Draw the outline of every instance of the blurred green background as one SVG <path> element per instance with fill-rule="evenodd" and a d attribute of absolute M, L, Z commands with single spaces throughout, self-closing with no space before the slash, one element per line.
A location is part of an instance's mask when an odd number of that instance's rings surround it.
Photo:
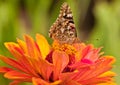
<path fill-rule="evenodd" d="M 27 33 L 34 37 L 36 33 L 38 33 L 42 34 L 46 37 L 49 42 L 51 42 L 51 40 L 48 36 L 48 31 L 53 22 L 55 21 L 58 16 L 61 4 L 66 1 L 70 6 L 73 12 L 74 19 L 79 38 L 84 42 L 87 43 L 91 43 L 95 45 L 95 47 L 99 47 L 101 46 L 103 47 L 102 51 L 104 51 L 106 55 L 110 55 L 115 56 L 116 60 L 117 60 L 113 67 L 113 71 L 117 73 L 117 75 L 115 79 L 118 85 L 120 84 L 120 0 L 45 0 L 0 0 L 0 54 L 5 55 L 10 55 L 10 54 L 5 47 L 3 43 L 8 41 L 12 41 L 16 42 L 16 37 L 18 37 L 22 39 L 23 35 Z M 3 75 L 0 74 L 0 85 L 7 85 L 11 81 L 10 80 L 3 78 Z M 32 84 L 26 83 L 20 84 L 22 85 L 30 85 Z M 4 63 L 0 61 L 0 65 L 5 65 Z"/>

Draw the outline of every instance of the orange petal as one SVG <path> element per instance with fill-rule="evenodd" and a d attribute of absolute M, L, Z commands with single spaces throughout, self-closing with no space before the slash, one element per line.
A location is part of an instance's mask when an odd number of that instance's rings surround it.
<path fill-rule="evenodd" d="M 17 61 L 13 60 L 13 59 L 2 56 L 0 56 L 0 59 L 6 63 L 12 66 L 12 67 L 16 67 L 15 68 L 27 73 L 32 74 L 35 76 L 37 76 L 37 75 L 34 70 L 35 69 L 31 69 L 32 67 L 28 61 L 27 61 L 25 57 L 24 59 L 25 61 L 24 62 L 20 62 L 20 63 Z"/>
<path fill-rule="evenodd" d="M 49 84 L 51 85 L 61 85 L 61 82 L 63 81 L 59 80 L 57 81 L 56 81 L 52 83 Z"/>
<path fill-rule="evenodd" d="M 4 76 L 5 77 L 9 79 L 18 80 L 27 81 L 31 81 L 32 77 L 32 76 L 25 74 L 24 74 L 21 72 L 19 72 L 14 70 L 12 71 L 7 72 Z"/>
<path fill-rule="evenodd" d="M 33 37 L 31 37 L 27 35 L 25 35 L 25 39 L 28 51 L 28 55 L 31 57 L 33 57 L 38 60 L 41 56 L 40 50 L 39 49 L 37 45 L 32 38 Z"/>
<path fill-rule="evenodd" d="M 34 70 L 35 69 L 30 69 L 33 68 L 31 64 L 31 62 L 29 62 L 29 58 L 23 54 L 20 54 L 19 52 L 19 48 L 12 48 L 12 52 L 17 59 L 17 61 L 14 60 L 9 58 L 5 57 L 2 56 L 0 59 L 7 63 L 8 64 L 14 67 L 27 73 L 29 73 L 37 76 L 37 75 Z"/>
<path fill-rule="evenodd" d="M 80 83 L 84 84 L 84 85 L 88 85 L 88 84 L 95 84 L 95 85 L 98 85 L 98 84 L 102 85 L 103 84 L 104 85 L 105 84 L 105 85 L 109 85 L 108 83 L 111 82 L 113 83 L 113 79 L 109 77 L 103 77 L 103 78 L 92 78 L 87 80 L 80 81 Z M 103 84 L 103 83 L 105 83 Z M 79 81 L 78 81 L 79 82 Z M 111 84 L 110 84 L 111 85 Z M 113 85 L 114 85 L 114 84 Z"/>
<path fill-rule="evenodd" d="M 109 65 L 113 64 L 116 60 L 115 57 L 111 56 L 103 56 L 103 58 L 106 58 L 104 59 L 109 60 L 108 63 Z"/>
<path fill-rule="evenodd" d="M 4 57 L 5 56 L 0 56 L 0 60 L 1 60 L 10 65 L 13 67 L 14 67 L 22 71 L 26 71 L 26 69 L 24 69 L 24 67 L 18 62 L 10 58 Z"/>
<path fill-rule="evenodd" d="M 64 81 L 63 84 L 64 85 L 83 85 L 73 80 L 72 80 L 68 82 Z"/>
<path fill-rule="evenodd" d="M 33 62 L 34 68 L 37 70 L 38 74 L 42 76 L 42 78 L 43 78 L 47 81 L 49 81 L 49 79 L 53 70 L 53 65 L 50 63 L 42 59 L 39 59 L 38 61 L 34 59 L 31 58 L 31 62 Z"/>
<path fill-rule="evenodd" d="M 13 55 L 16 59 L 20 60 L 21 59 L 23 54 L 23 50 L 18 46 L 18 44 L 10 42 L 6 42 L 8 43 L 5 43 L 5 45 L 8 49 Z"/>
<path fill-rule="evenodd" d="M 17 48 L 14 44 L 10 43 L 6 43 L 6 46 L 9 47 L 9 48 L 14 56 L 16 59 L 17 57 L 17 63 L 18 61 L 21 65 L 23 70 L 22 71 L 26 72 L 27 73 L 33 73 L 31 74 L 35 75 L 37 74 L 33 71 L 35 70 L 30 68 L 32 68 L 31 62 L 29 62 L 29 57 L 27 56 L 26 55 L 22 50 L 21 48 L 17 46 Z M 14 68 L 14 63 L 13 66 Z M 11 62 L 11 64 L 12 64 L 12 63 Z M 25 69 L 23 69 L 23 68 L 24 68 Z"/>
<path fill-rule="evenodd" d="M 57 51 L 57 50 L 53 52 L 53 57 L 52 55 L 53 61 L 53 63 L 55 67 L 54 68 L 53 77 L 54 75 L 54 80 L 57 80 L 60 74 L 68 64 L 69 62 L 69 57 L 65 52 Z"/>
<path fill-rule="evenodd" d="M 104 73 L 99 76 L 99 77 L 103 77 L 110 76 L 108 77 L 116 76 L 116 74 L 115 73 L 111 71 L 108 71 Z"/>
<path fill-rule="evenodd" d="M 47 58 L 46 57 L 50 51 L 50 47 L 47 41 L 44 36 L 43 36 L 39 34 L 36 35 L 36 40 L 41 52 L 43 59 Z"/>
<path fill-rule="evenodd" d="M 5 45 L 5 47 L 10 51 L 11 51 L 11 47 L 19 47 L 19 45 L 13 42 L 7 42 L 3 44 Z"/>
<path fill-rule="evenodd" d="M 83 49 L 87 46 L 83 43 L 76 43 L 72 45 L 76 48 L 77 52 L 75 55 L 76 62 L 80 60 L 81 60 L 82 56 L 83 58 L 82 53 Z"/>
<path fill-rule="evenodd" d="M 23 41 L 17 38 L 17 41 L 19 45 L 25 54 L 28 54 L 27 49 L 26 43 Z"/>
<path fill-rule="evenodd" d="M 20 55 L 24 53 L 23 52 L 21 48 L 20 49 L 19 45 L 13 42 L 7 42 L 5 43 L 4 43 L 6 47 L 12 54 L 15 58 L 19 59 L 20 58 L 16 55 Z M 17 53 L 15 52 L 17 49 Z"/>
<path fill-rule="evenodd" d="M 85 43 L 76 43 L 72 45 L 76 48 L 77 51 L 83 50 L 86 46 Z"/>
<path fill-rule="evenodd" d="M 76 73 L 77 72 L 68 72 L 66 73 L 62 73 L 60 76 L 60 80 L 62 80 L 62 83 L 65 85 L 83 85 L 77 82 L 72 79 Z M 61 83 L 61 85 L 62 85 L 62 84 Z"/>
<path fill-rule="evenodd" d="M 64 73 L 60 74 L 59 79 L 60 77 L 60 80 L 67 82 L 71 81 L 74 76 L 76 73 L 77 72 L 66 72 L 68 73 Z"/>
<path fill-rule="evenodd" d="M 40 78 L 32 78 L 33 84 L 34 85 L 62 85 L 60 80 L 56 81 L 52 83 L 47 82 L 43 80 Z M 67 83 L 66 85 L 68 85 Z M 64 83 L 64 85 L 65 85 L 65 84 Z"/>
<path fill-rule="evenodd" d="M 51 84 L 45 81 L 40 78 L 32 78 L 33 85 L 49 85 Z"/>
<path fill-rule="evenodd" d="M 114 82 L 108 82 L 104 83 L 96 84 L 97 85 L 118 85 Z"/>

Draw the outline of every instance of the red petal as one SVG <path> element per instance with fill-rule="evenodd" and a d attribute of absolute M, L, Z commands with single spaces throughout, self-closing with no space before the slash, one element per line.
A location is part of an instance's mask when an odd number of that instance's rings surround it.
<path fill-rule="evenodd" d="M 53 54 L 52 59 L 53 57 L 53 63 L 55 67 L 54 68 L 53 77 L 54 75 L 54 80 L 57 80 L 60 74 L 68 64 L 69 62 L 69 56 L 64 52 L 58 51 L 54 51 Z"/>
<path fill-rule="evenodd" d="M 9 85 L 19 85 L 17 84 L 21 83 L 21 81 L 14 80 L 12 83 L 11 81 Z"/>
<path fill-rule="evenodd" d="M 5 73 L 12 70 L 11 68 L 5 67 L 0 67 L 0 73 Z"/>

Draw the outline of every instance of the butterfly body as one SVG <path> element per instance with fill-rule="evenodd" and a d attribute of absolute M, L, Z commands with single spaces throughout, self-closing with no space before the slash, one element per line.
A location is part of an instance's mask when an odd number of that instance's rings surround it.
<path fill-rule="evenodd" d="M 60 12 L 59 16 L 55 22 L 51 27 L 49 32 L 49 36 L 53 39 L 58 41 L 59 43 L 63 44 L 68 43 L 66 44 L 71 44 L 75 42 L 77 38 L 77 35 L 75 25 L 73 19 L 72 11 L 71 10 L 67 3 L 64 3 L 61 8 L 60 11 Z"/>

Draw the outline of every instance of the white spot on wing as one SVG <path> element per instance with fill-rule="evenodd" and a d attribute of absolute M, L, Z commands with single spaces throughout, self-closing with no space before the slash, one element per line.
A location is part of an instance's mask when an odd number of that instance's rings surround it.
<path fill-rule="evenodd" d="M 72 17 L 72 14 L 67 14 L 67 17 Z"/>
<path fill-rule="evenodd" d="M 64 29 L 60 29 L 62 33 L 64 33 Z"/>

